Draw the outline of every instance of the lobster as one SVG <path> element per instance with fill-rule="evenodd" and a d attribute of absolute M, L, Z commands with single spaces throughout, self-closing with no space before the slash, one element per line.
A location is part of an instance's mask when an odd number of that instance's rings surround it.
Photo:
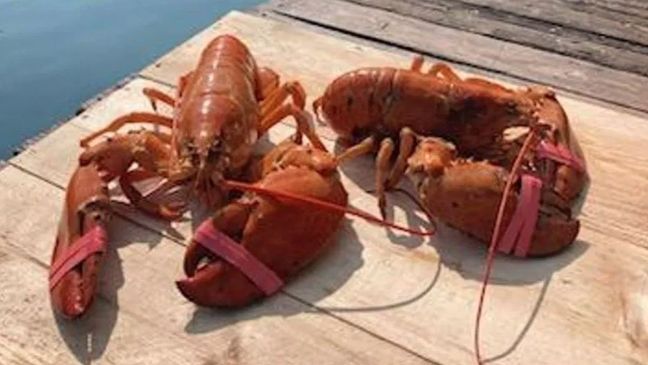
<path fill-rule="evenodd" d="M 185 254 L 184 269 L 187 277 L 177 281 L 177 288 L 187 299 L 201 306 L 222 307 L 239 307 L 265 296 L 271 295 L 281 288 L 284 281 L 290 278 L 320 255 L 332 242 L 332 237 L 341 223 L 344 213 L 342 209 L 332 211 L 316 209 L 300 200 L 307 198 L 341 207 L 347 207 L 348 196 L 338 176 L 336 159 L 324 150 L 309 145 L 305 146 L 287 139 L 264 156 L 255 169 L 260 178 L 245 195 L 221 209 L 197 229 L 194 237 Z M 293 222 L 288 230 L 285 226 L 286 222 Z M 299 201 L 287 197 L 300 196 Z M 261 192 L 272 192 L 269 197 Z"/>
<path fill-rule="evenodd" d="M 512 208 L 519 201 L 528 202 L 529 186 L 533 185 L 534 213 L 529 213 L 526 218 L 534 227 L 526 228 L 525 235 L 534 234 L 530 246 L 516 250 L 518 255 L 548 255 L 559 251 L 573 242 L 579 230 L 579 222 L 572 217 L 572 208 L 586 181 L 585 167 L 582 154 L 570 130 L 566 114 L 552 92 L 545 87 L 531 87 L 517 92 L 486 80 L 474 78 L 462 79 L 448 66 L 442 63 L 433 65 L 426 74 L 422 72 L 423 58 L 416 57 L 410 70 L 391 68 L 364 68 L 346 73 L 333 81 L 322 96 L 313 103 L 313 109 L 342 139 L 354 144 L 338 157 L 341 161 L 377 151 L 376 168 L 376 190 L 381 210 L 384 217 L 385 191 L 394 187 L 406 173 L 415 181 L 420 196 L 433 215 L 445 223 L 486 242 L 490 239 L 498 205 L 507 180 L 519 180 L 515 186 L 518 191 L 507 195 Z M 536 135 L 529 152 L 525 154 L 524 180 L 509 173 L 526 135 Z M 508 225 L 519 208 L 506 210 L 504 224 Z M 500 250 L 512 252 L 513 248 L 508 244 Z M 516 232 L 510 232 L 506 238 L 513 241 Z"/>
<path fill-rule="evenodd" d="M 313 102 L 313 108 L 319 119 L 324 119 L 340 137 L 355 145 L 349 148 L 339 157 L 341 161 L 377 151 L 376 168 L 376 190 L 383 217 L 385 204 L 385 191 L 394 187 L 405 173 L 413 179 L 425 208 L 441 221 L 489 244 L 487 260 L 477 312 L 474 336 L 475 355 L 478 364 L 483 364 L 479 338 L 484 299 L 496 251 L 521 257 L 554 255 L 573 243 L 579 231 L 579 222 L 573 217 L 577 201 L 587 182 L 586 166 L 583 155 L 570 129 L 567 116 L 554 93 L 546 87 L 534 86 L 516 91 L 480 78 L 461 79 L 450 67 L 442 63 L 435 64 L 426 73 L 422 72 L 423 57 L 415 57 L 409 70 L 390 68 L 364 68 L 341 75 L 328 86 L 323 96 Z M 398 143 L 398 153 L 394 156 L 395 139 Z"/>
<path fill-rule="evenodd" d="M 209 208 L 216 209 L 224 205 L 229 197 L 229 191 L 220 183 L 225 179 L 241 175 L 250 161 L 252 150 L 259 137 L 287 116 L 292 116 L 297 122 L 298 135 L 305 134 L 317 148 L 325 148 L 311 128 L 308 114 L 304 113 L 305 93 L 299 82 L 290 82 L 279 86 L 279 76 L 272 70 L 258 67 L 247 47 L 234 36 L 224 35 L 216 38 L 204 49 L 196 68 L 180 78 L 176 98 L 149 87 L 143 91 L 157 112 L 157 102 L 166 104 L 174 108 L 173 116 L 169 117 L 154 113 L 136 112 L 117 118 L 102 129 L 83 139 L 80 145 L 85 148 L 79 158 L 79 165 L 67 188 L 65 206 L 50 268 L 50 290 L 54 307 L 66 317 L 78 317 L 86 311 L 94 296 L 101 252 L 105 249 L 106 235 L 105 222 L 110 214 L 109 197 L 105 186 L 117 178 L 123 193 L 135 207 L 146 213 L 169 220 L 180 218 L 185 202 L 163 203 L 145 197 L 134 185 L 138 182 L 155 177 L 167 179 L 157 191 L 164 193 L 177 186 L 192 184 L 192 190 Z M 141 130 L 115 134 L 104 141 L 91 145 L 92 141 L 108 132 L 116 132 L 123 126 L 135 123 L 157 126 L 155 130 Z"/>

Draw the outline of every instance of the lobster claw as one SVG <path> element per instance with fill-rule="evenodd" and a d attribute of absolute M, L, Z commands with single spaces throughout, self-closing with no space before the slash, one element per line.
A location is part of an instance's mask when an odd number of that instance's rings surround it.
<path fill-rule="evenodd" d="M 98 274 L 103 254 L 106 250 L 107 240 L 105 224 L 109 218 L 109 199 L 107 194 L 106 187 L 94 165 L 89 165 L 78 168 L 74 173 L 68 185 L 63 213 L 59 227 L 51 263 L 49 278 L 49 286 L 52 304 L 56 311 L 68 318 L 76 318 L 85 313 L 92 303 L 97 289 Z"/>
<path fill-rule="evenodd" d="M 201 306 L 214 306 L 223 305 L 222 300 L 223 295 L 221 290 L 213 290 L 218 286 L 218 281 L 223 274 L 224 268 L 222 262 L 218 259 L 215 260 L 210 258 L 211 254 L 200 244 L 193 240 L 188 248 L 184 258 L 184 271 L 187 277 L 176 282 L 177 287 L 184 297 L 193 302 Z M 234 303 L 229 304 L 234 305 Z"/>
<path fill-rule="evenodd" d="M 283 281 L 275 273 L 256 258 L 240 244 L 236 242 L 227 235 L 214 227 L 212 220 L 208 218 L 196 231 L 195 236 L 187 250 L 184 261 L 184 268 L 187 278 L 176 281 L 177 288 L 187 299 L 201 306 L 218 307 L 238 307 L 249 303 L 258 298 L 271 295 L 278 291 L 283 285 Z M 201 266 L 205 260 L 209 261 Z"/>

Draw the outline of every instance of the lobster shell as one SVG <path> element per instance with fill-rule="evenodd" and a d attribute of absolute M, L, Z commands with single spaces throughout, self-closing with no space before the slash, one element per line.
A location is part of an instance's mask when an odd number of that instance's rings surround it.
<path fill-rule="evenodd" d="M 332 242 L 332 237 L 338 228 L 344 213 L 314 209 L 309 205 L 283 199 L 249 193 L 220 210 L 212 220 L 213 226 L 238 241 L 251 254 L 284 281 L 292 277 L 322 253 Z M 286 142 L 267 155 L 260 165 L 264 177 L 256 184 L 264 188 L 313 198 L 342 206 L 347 206 L 348 196 L 336 173 L 336 162 L 327 152 Z M 238 268 L 208 251 L 195 238 L 190 245 L 185 256 L 185 271 L 188 278 L 177 282 L 178 289 L 188 299 L 201 306 L 240 307 L 264 296 L 264 292 Z M 202 266 L 198 265 L 206 258 L 209 262 Z"/>
<path fill-rule="evenodd" d="M 534 219 L 536 225 L 528 255 L 545 255 L 557 252 L 573 242 L 578 232 L 579 224 L 574 218 L 577 201 L 587 181 L 583 156 L 571 132 L 566 114 L 551 90 L 537 86 L 521 90 L 512 90 L 492 82 L 477 78 L 461 79 L 448 65 L 436 64 L 426 73 L 421 71 L 422 58 L 416 58 L 410 70 L 391 68 L 362 68 L 339 76 L 327 87 L 323 96 L 314 102 L 313 107 L 341 138 L 356 144 L 342 154 L 342 160 L 377 151 L 376 166 L 376 189 L 381 210 L 384 214 L 386 190 L 393 188 L 407 170 L 417 183 L 419 193 L 430 211 L 442 221 L 483 241 L 489 241 L 493 230 L 498 204 L 502 197 L 507 180 L 519 178 L 508 174 L 521 148 L 520 138 L 507 138 L 506 134 L 516 128 L 526 128 L 526 134 L 538 134 L 532 152 L 525 159 L 523 174 L 539 179 L 542 186 L 540 208 Z M 522 184 L 516 183 L 514 191 L 507 199 L 509 209 L 505 215 L 505 227 L 516 214 L 516 205 L 526 205 L 526 200 L 522 199 Z M 538 151 L 545 148 L 544 158 Z M 553 155 L 546 159 L 549 149 Z"/>

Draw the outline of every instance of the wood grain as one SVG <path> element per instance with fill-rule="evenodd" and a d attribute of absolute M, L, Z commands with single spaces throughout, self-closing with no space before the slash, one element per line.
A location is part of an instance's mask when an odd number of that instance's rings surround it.
<path fill-rule="evenodd" d="M 471 66 L 517 78 L 529 83 L 537 83 L 549 85 L 593 98 L 644 111 L 648 111 L 644 100 L 648 95 L 647 79 L 639 75 L 602 66 L 589 62 L 460 30 L 448 28 L 420 20 L 373 8 L 362 6 L 339 0 L 320 2 L 304 0 L 274 0 L 270 2 L 278 12 L 296 19 L 373 40 L 385 42 L 415 52 L 425 54 L 448 61 Z"/>
<path fill-rule="evenodd" d="M 500 9 L 524 17 L 539 19 L 568 27 L 580 29 L 594 33 L 634 42 L 648 47 L 648 39 L 646 35 L 648 31 L 648 25 L 644 18 L 646 14 L 645 3 L 643 7 L 636 2 L 627 1 L 623 2 L 616 2 L 614 9 L 619 10 L 620 6 L 627 8 L 625 12 L 618 11 L 610 12 L 609 6 L 604 12 L 591 5 L 607 4 L 603 1 L 591 1 L 587 2 L 579 1 L 553 0 L 536 1 L 528 0 L 509 1 L 505 0 L 461 0 L 462 2 L 485 6 L 495 9 Z M 627 15 L 628 6 L 634 6 L 635 11 Z"/>
<path fill-rule="evenodd" d="M 32 260 L 7 251 L 3 241 L 0 245 L 0 285 L 2 301 L 0 302 L 2 330 L 0 337 L 0 363 L 5 364 L 45 365 L 105 363 L 103 364 L 134 364 L 141 365 L 173 363 L 178 364 L 205 364 L 209 359 L 209 352 L 195 346 L 190 341 L 160 330 L 150 323 L 129 313 L 123 308 L 119 309 L 102 299 L 98 300 L 89 315 L 75 322 L 58 321 L 54 318 L 47 295 L 46 269 Z"/>
<path fill-rule="evenodd" d="M 609 16 L 613 16 L 616 14 L 622 14 L 632 16 L 634 21 L 639 21 L 643 23 L 648 23 L 647 15 L 648 17 L 648 3 L 642 0 L 565 0 L 565 2 L 577 5 L 586 6 L 594 11 L 610 14 Z"/>
<path fill-rule="evenodd" d="M 578 29 L 531 17 L 532 13 L 522 17 L 507 10 L 514 3 L 508 2 L 500 8 L 494 8 L 478 4 L 471 4 L 453 0 L 409 0 L 401 1 L 379 0 L 352 0 L 351 2 L 370 7 L 395 12 L 402 15 L 445 26 L 484 35 L 501 40 L 520 44 L 580 59 L 612 68 L 648 76 L 648 47 Z M 551 13 L 559 13 L 570 4 L 564 4 Z M 632 18 L 631 23 L 641 23 L 641 18 Z M 584 11 L 591 9 L 591 6 L 581 6 Z M 618 18 L 619 24 L 624 21 Z"/>

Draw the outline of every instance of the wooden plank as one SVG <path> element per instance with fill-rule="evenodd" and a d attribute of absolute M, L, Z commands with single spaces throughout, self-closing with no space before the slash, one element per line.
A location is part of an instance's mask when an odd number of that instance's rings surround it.
<path fill-rule="evenodd" d="M 512 2 L 505 0 L 460 0 L 464 2 L 507 11 L 522 17 L 534 18 L 568 27 L 580 29 L 597 34 L 604 35 L 633 42 L 648 47 L 648 24 L 644 21 L 638 20 L 641 16 L 630 16 L 619 13 L 612 13 L 608 11 L 593 11 L 592 3 L 558 0 L 547 0 L 540 2 L 529 0 L 520 0 Z"/>
<path fill-rule="evenodd" d="M 646 143 L 647 119 L 568 98 L 561 98 L 588 158 L 592 183 L 582 214 L 583 229 L 576 246 L 561 255 L 543 260 L 497 259 L 494 284 L 489 291 L 484 337 L 487 353 L 500 356 L 497 363 L 508 364 L 526 363 L 541 364 L 572 363 L 613 364 L 642 363 L 648 358 L 641 319 L 645 312 L 641 304 L 642 294 L 632 283 L 643 278 L 648 254 L 644 218 L 647 213 L 645 189 L 648 179 L 648 162 L 642 151 Z M 384 231 L 362 222 L 353 221 L 343 226 L 336 247 L 285 289 L 286 293 L 378 335 L 428 359 L 444 363 L 465 363 L 472 361 L 471 332 L 484 255 L 483 247 L 444 227 L 435 239 L 425 241 Z M 233 32 L 249 44 L 260 63 L 272 65 L 283 75 L 295 76 L 303 81 L 309 95 L 318 95 L 333 76 L 343 70 L 376 63 L 406 65 L 406 58 L 299 30 L 295 27 L 235 13 L 195 38 L 158 63 L 158 67 L 144 71 L 147 76 L 171 81 L 190 66 L 204 43 L 220 32 Z M 375 200 L 358 192 L 371 178 L 372 161 L 368 157 L 342 167 L 342 174 L 356 206 L 376 213 Z M 49 180 L 52 162 L 66 159 L 37 151 L 10 161 L 17 166 Z M 106 98 L 105 115 L 94 116 L 89 109 L 86 121 L 108 120 L 114 117 L 109 111 L 112 99 Z M 414 225 L 424 225 L 416 216 L 408 216 Z M 74 138 L 61 136 L 60 141 L 74 144 Z M 622 175 L 623 189 L 618 181 Z"/>
<path fill-rule="evenodd" d="M 481 35 L 449 28 L 388 12 L 357 5 L 342 0 L 333 0 L 325 2 L 314 2 L 306 0 L 275 0 L 271 2 L 277 12 L 303 21 L 374 40 L 381 41 L 412 51 L 510 76 L 529 82 L 545 84 L 589 97 L 640 110 L 648 111 L 644 101 L 648 95 L 648 88 L 645 77 L 525 46 L 499 40 Z"/>
<path fill-rule="evenodd" d="M 565 0 L 569 3 L 580 4 L 596 11 L 613 15 L 617 13 L 633 17 L 633 21 L 638 21 L 644 23 L 648 23 L 648 3 L 642 0 Z"/>
<path fill-rule="evenodd" d="M 47 270 L 44 264 L 30 256 L 18 254 L 8 246 L 8 239 L 4 236 L 9 227 L 3 225 L 3 236 L 0 241 L 0 321 L 2 328 L 0 335 L 0 363 L 5 364 L 87 364 L 97 362 L 116 364 L 161 364 L 165 363 L 184 364 L 204 364 L 208 359 L 209 352 L 195 345 L 187 338 L 181 338 L 161 330 L 150 322 L 132 315 L 127 308 L 119 308 L 100 297 L 88 315 L 74 322 L 58 320 L 53 316 L 47 292 Z M 23 232 L 25 242 L 30 241 L 37 246 L 39 242 L 29 238 L 44 238 L 39 234 L 33 235 L 33 230 Z M 24 205 L 24 201 L 14 201 L 19 207 L 22 202 L 22 215 L 30 212 L 30 204 Z M 19 175 L 11 167 L 7 171 L 0 173 L 0 179 L 4 181 L 7 174 Z M 41 192 L 44 184 L 36 184 Z M 104 287 L 104 292 L 116 289 Z M 34 251 L 33 253 L 46 257 L 40 252 Z M 20 240 L 11 245 L 23 244 Z M 55 190 L 53 195 L 61 195 Z"/>
<path fill-rule="evenodd" d="M 273 10 L 273 7 L 267 4 L 263 4 L 253 8 L 249 9 L 244 13 L 263 18 L 296 25 L 303 30 L 309 30 L 315 33 L 350 42 L 360 47 L 366 47 L 386 52 L 392 55 L 399 55 L 404 56 L 404 60 L 403 67 L 407 67 L 415 55 L 423 53 L 421 52 L 412 52 L 393 44 L 385 43 L 381 39 L 374 40 L 336 30 L 332 28 L 323 27 L 316 24 L 298 20 L 293 17 L 281 14 Z M 455 66 L 468 73 L 481 75 L 481 77 L 497 79 L 510 85 L 519 85 L 526 82 L 518 78 L 464 64 L 459 65 L 455 63 Z M 568 95 L 578 98 L 583 98 L 589 102 L 604 104 L 610 108 L 611 104 L 598 100 L 592 98 L 584 97 L 564 91 L 564 95 Z M 448 62 L 447 60 L 428 55 L 426 55 L 426 62 L 430 63 L 443 62 Z M 614 106 L 620 109 L 633 110 L 618 106 Z"/>
<path fill-rule="evenodd" d="M 109 226 L 111 245 L 102 269 L 99 299 L 92 311 L 80 321 L 55 321 L 50 310 L 45 277 L 52 242 L 58 221 L 57 212 L 63 196 L 62 190 L 13 167 L 8 167 L 0 173 L 0 204 L 6 209 L 0 220 L 0 310 L 0 321 L 5 329 L 0 337 L 0 361 L 4 363 L 23 362 L 29 364 L 56 364 L 82 362 L 121 364 L 237 364 L 242 363 L 265 364 L 342 364 L 391 363 L 423 364 L 428 362 L 282 294 L 240 311 L 209 311 L 198 309 L 186 301 L 176 290 L 174 280 L 181 276 L 181 259 L 184 247 L 157 234 L 118 218 L 114 219 Z M 94 341 L 91 352 L 87 354 L 86 341 Z"/>
<path fill-rule="evenodd" d="M 637 73 L 646 76 L 648 75 L 648 47 L 638 46 L 634 44 L 594 34 L 590 32 L 561 26 L 541 20 L 511 14 L 507 9 L 493 8 L 451 0 L 410 0 L 397 2 L 386 0 L 354 0 L 350 2 L 370 7 L 393 12 L 406 16 L 462 30 L 485 35 L 505 41 L 509 41 L 584 60 L 616 69 Z"/>

